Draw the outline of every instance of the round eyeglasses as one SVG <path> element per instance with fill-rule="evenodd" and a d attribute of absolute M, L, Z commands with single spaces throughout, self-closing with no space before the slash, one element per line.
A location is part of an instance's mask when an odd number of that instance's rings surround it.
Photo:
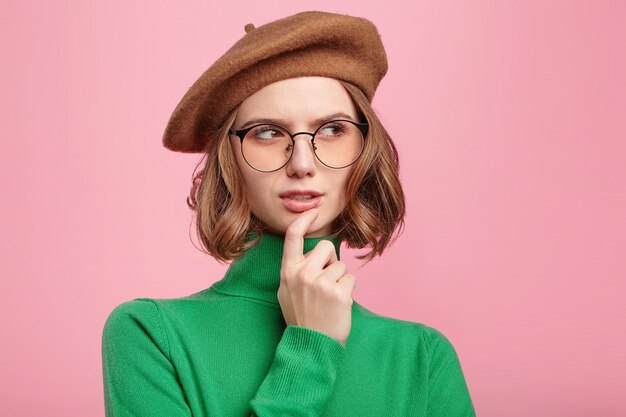
<path fill-rule="evenodd" d="M 270 172 L 278 170 L 285 166 L 291 158 L 295 144 L 294 136 L 303 134 L 311 136 L 311 142 L 316 158 L 324 165 L 334 169 L 346 168 L 356 162 L 362 152 L 369 125 L 365 123 L 356 122 L 349 120 L 336 119 L 325 123 L 317 128 L 313 133 L 305 132 L 300 132 L 293 134 L 283 127 L 275 124 L 259 124 L 240 130 L 229 130 L 229 134 L 234 134 L 240 138 L 242 155 L 244 159 L 253 169 L 263 172 Z"/>

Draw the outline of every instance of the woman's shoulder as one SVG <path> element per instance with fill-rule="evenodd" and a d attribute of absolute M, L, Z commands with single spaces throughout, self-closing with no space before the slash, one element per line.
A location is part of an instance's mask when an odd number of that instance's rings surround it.
<path fill-rule="evenodd" d="M 139 297 L 121 302 L 113 307 L 109 313 L 105 321 L 105 327 L 116 328 L 124 326 L 119 323 L 131 321 L 137 324 L 148 327 L 159 326 L 165 314 L 183 310 L 190 308 L 209 297 L 209 288 L 188 295 L 174 298 L 163 298 Z"/>
<path fill-rule="evenodd" d="M 389 341 L 400 338 L 406 342 L 411 341 L 419 345 L 425 345 L 429 352 L 441 352 L 446 351 L 450 353 L 454 352 L 454 348 L 449 337 L 442 331 L 432 325 L 426 323 L 400 319 L 393 317 L 382 315 L 373 311 L 354 301 L 353 306 L 353 317 L 358 314 L 360 324 L 366 328 L 369 334 L 379 335 Z"/>
<path fill-rule="evenodd" d="M 104 326 L 112 326 L 121 321 L 144 319 L 153 316 L 157 310 L 155 299 L 145 298 L 134 298 L 136 299 L 126 300 L 116 305 L 109 313 Z"/>

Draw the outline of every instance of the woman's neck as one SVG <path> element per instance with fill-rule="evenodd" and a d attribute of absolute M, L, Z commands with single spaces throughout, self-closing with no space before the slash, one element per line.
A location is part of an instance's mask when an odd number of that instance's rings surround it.
<path fill-rule="evenodd" d="M 277 292 L 280 285 L 280 273 L 285 236 L 264 232 L 261 236 L 261 240 L 232 262 L 224 277 L 219 281 L 213 284 L 212 288 L 217 291 L 228 295 L 252 298 L 278 304 Z M 340 252 L 341 238 L 329 235 L 318 237 L 304 237 L 303 253 L 310 252 L 321 240 L 330 240 L 335 246 L 337 259 L 340 259 Z M 255 239 L 257 234 L 249 234 L 248 241 Z"/>

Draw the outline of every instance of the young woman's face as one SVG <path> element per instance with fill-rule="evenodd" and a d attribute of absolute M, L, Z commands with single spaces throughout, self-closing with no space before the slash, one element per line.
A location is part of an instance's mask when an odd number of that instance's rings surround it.
<path fill-rule="evenodd" d="M 333 169 L 326 166 L 317 159 L 312 148 L 311 135 L 298 135 L 294 137 L 295 143 L 292 156 L 288 163 L 279 170 L 271 172 L 260 172 L 249 166 L 242 156 L 240 138 L 231 134 L 230 140 L 238 166 L 242 174 L 249 206 L 253 214 L 258 218 L 275 234 L 284 234 L 287 228 L 302 212 L 304 204 L 286 200 L 280 195 L 291 190 L 312 190 L 321 194 L 317 208 L 319 214 L 308 230 L 306 237 L 321 237 L 332 233 L 332 221 L 345 209 L 347 180 L 354 165 L 339 169 Z M 356 107 L 345 88 L 335 79 L 322 77 L 299 77 L 280 81 L 267 85 L 247 98 L 240 106 L 232 130 L 241 129 L 247 122 L 259 119 L 275 119 L 277 124 L 285 128 L 293 134 L 297 132 L 313 132 L 320 126 L 312 121 L 337 114 L 344 114 L 327 119 L 347 119 L 359 121 Z"/>

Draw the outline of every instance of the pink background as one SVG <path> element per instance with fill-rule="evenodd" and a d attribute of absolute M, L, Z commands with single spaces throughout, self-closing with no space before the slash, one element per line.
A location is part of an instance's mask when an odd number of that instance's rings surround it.
<path fill-rule="evenodd" d="M 0 16 L 2 132 L 1 171 L 2 198 L 1 289 L 0 416 L 104 416 L 100 346 L 103 322 L 117 304 L 136 297 L 174 298 L 202 290 L 221 278 L 226 268 L 193 247 L 191 217 L 185 201 L 198 155 L 175 154 L 162 148 L 161 135 L 171 111 L 198 76 L 243 34 L 245 23 L 261 24 L 302 10 L 315 9 L 367 17 L 379 27 L 391 66 L 374 99 L 374 107 L 397 143 L 408 206 L 407 229 L 383 257 L 359 269 L 354 252 L 342 247 L 342 255 L 358 280 L 354 298 L 379 314 L 429 324 L 446 334 L 457 350 L 479 416 L 626 416 L 626 321 L 624 317 L 626 224 L 626 3 L 617 1 L 346 2 L 339 6 L 335 0 L 310 2 L 221 2 L 219 8 L 206 2 L 107 1 L 5 2 Z"/>

